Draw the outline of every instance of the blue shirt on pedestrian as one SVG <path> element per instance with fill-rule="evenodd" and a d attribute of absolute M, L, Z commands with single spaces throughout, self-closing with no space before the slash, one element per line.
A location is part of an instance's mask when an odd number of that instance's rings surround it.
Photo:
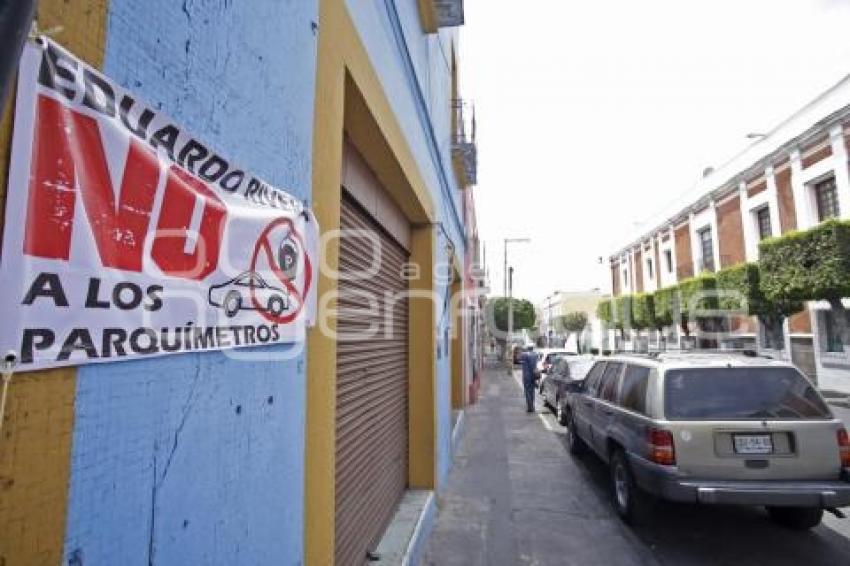
<path fill-rule="evenodd" d="M 521 358 L 521 364 L 523 375 L 523 381 L 527 383 L 530 382 L 534 382 L 536 367 L 538 360 L 538 354 L 533 351 L 526 351 Z"/>

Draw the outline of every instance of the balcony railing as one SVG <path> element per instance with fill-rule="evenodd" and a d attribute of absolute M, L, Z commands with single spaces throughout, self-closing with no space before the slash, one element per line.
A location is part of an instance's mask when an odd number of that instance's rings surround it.
<path fill-rule="evenodd" d="M 455 27 L 460 26 L 464 24 L 464 0 L 418 0 L 421 19 L 423 27 L 426 33 L 430 34 L 437 33 L 440 28 Z"/>
<path fill-rule="evenodd" d="M 463 0 L 434 0 L 437 16 L 437 23 L 438 27 L 454 27 L 464 25 L 464 5 Z"/>
<path fill-rule="evenodd" d="M 476 128 L 474 108 L 471 104 L 460 99 L 455 99 L 452 104 L 453 110 L 452 155 L 454 165 L 462 188 L 477 184 L 477 159 Z"/>

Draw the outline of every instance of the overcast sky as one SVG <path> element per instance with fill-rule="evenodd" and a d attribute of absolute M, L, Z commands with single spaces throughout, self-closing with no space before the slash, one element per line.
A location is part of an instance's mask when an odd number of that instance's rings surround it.
<path fill-rule="evenodd" d="M 476 193 L 480 234 L 485 243 L 493 293 L 502 294 L 502 240 L 506 237 L 531 237 L 532 243 L 509 247 L 509 262 L 515 267 L 514 294 L 538 302 L 555 290 L 582 290 L 606 286 L 607 266 L 599 266 L 596 258 L 617 252 L 642 225 L 649 231 L 654 214 L 694 186 L 706 166 L 719 165 L 748 145 L 747 132 L 765 132 L 850 72 L 850 0 L 715 0 L 708 2 L 673 0 L 571 0 L 465 0 L 467 24 L 461 30 L 462 93 L 477 104 L 480 181 Z"/>

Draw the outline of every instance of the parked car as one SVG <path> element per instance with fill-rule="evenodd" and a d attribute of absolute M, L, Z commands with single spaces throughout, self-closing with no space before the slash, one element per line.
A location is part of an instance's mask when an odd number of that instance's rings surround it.
<path fill-rule="evenodd" d="M 543 376 L 541 386 L 541 394 L 543 398 L 544 405 L 555 413 L 560 424 L 566 425 L 567 410 L 567 395 L 568 385 L 574 382 L 583 380 L 596 361 L 596 357 L 588 355 L 561 355 L 555 357 L 552 368 Z"/>
<path fill-rule="evenodd" d="M 512 346 L 512 359 L 514 365 L 519 365 L 521 362 L 521 357 L 525 349 L 523 346 L 517 345 Z"/>
<path fill-rule="evenodd" d="M 535 378 L 540 378 L 542 375 L 550 370 L 556 357 L 561 356 L 573 356 L 577 354 L 563 349 L 555 349 L 545 348 L 537 350 L 538 358 L 535 374 Z"/>
<path fill-rule="evenodd" d="M 674 501 L 705 504 L 737 504 L 765 506 L 773 521 L 792 529 L 809 529 L 819 524 L 825 509 L 840 515 L 836 508 L 850 505 L 850 439 L 841 421 L 835 418 L 816 388 L 792 364 L 744 355 L 681 353 L 653 357 L 617 356 L 597 361 L 584 380 L 567 386 L 567 434 L 570 451 L 577 454 L 589 448 L 609 465 L 613 507 L 624 520 L 631 523 L 643 515 L 652 496 Z"/>

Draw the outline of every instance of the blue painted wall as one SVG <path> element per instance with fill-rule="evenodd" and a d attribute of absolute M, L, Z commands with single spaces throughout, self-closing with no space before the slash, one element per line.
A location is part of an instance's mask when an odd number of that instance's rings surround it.
<path fill-rule="evenodd" d="M 234 361 L 222 353 L 183 354 L 146 361 L 80 367 L 78 375 L 65 560 L 88 565 L 179 564 L 299 564 L 303 559 L 303 514 L 305 375 L 303 354 L 297 353 L 288 362 L 273 359 L 289 349 L 279 346 L 250 351 L 267 355 L 251 361 Z M 301 198 L 309 198 L 310 190 L 318 0 L 253 0 L 249 3 L 226 0 L 111 0 L 104 70 L 107 75 L 159 107 L 223 155 Z"/>

